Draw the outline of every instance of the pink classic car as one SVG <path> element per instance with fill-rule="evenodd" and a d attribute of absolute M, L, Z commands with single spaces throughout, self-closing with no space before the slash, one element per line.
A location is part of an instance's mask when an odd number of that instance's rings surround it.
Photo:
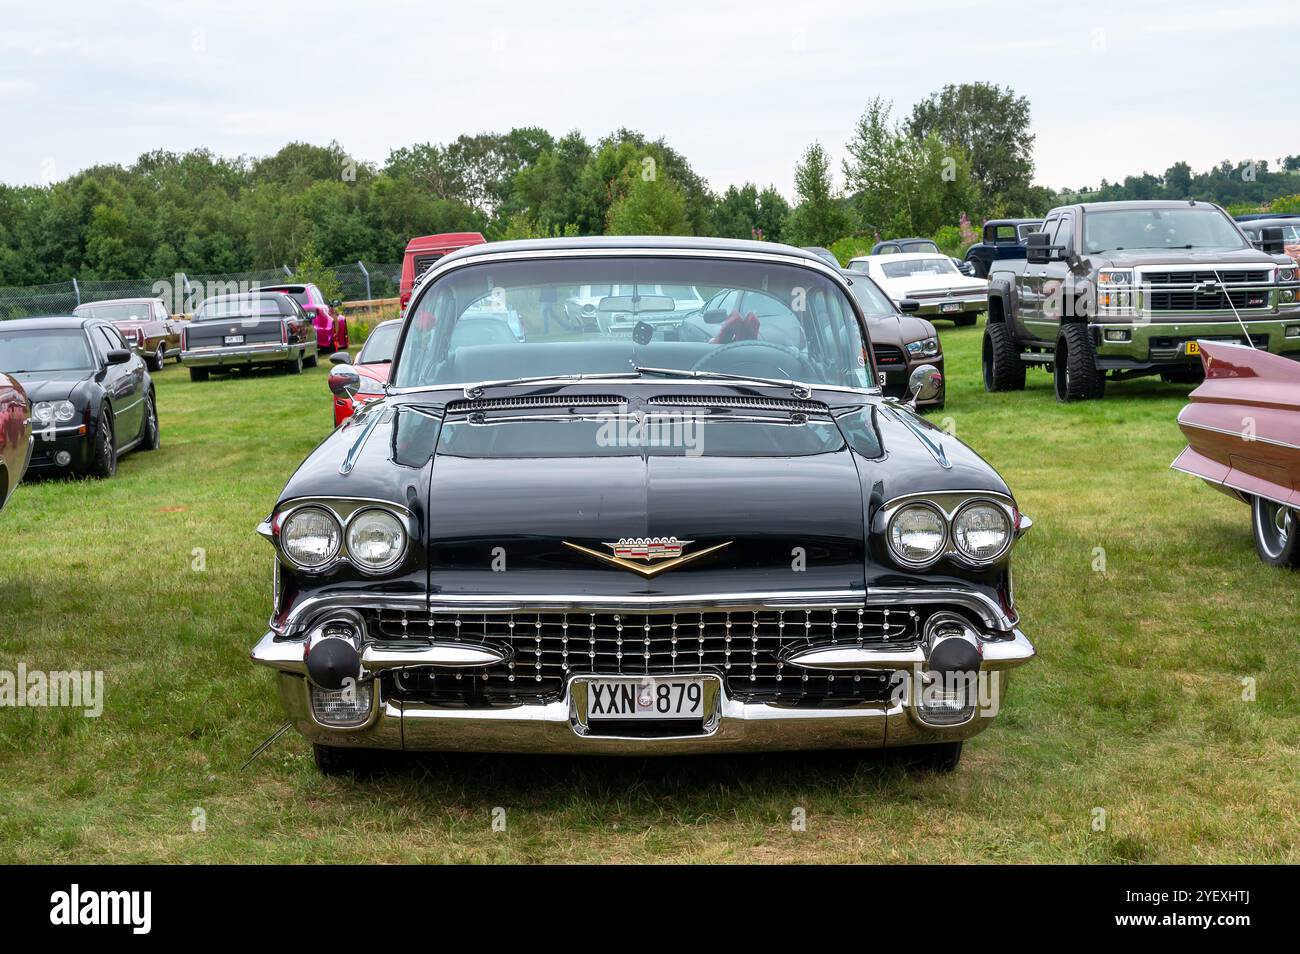
<path fill-rule="evenodd" d="M 1255 547 L 1261 559 L 1274 566 L 1300 568 L 1300 361 L 1231 343 L 1200 341 L 1205 381 L 1189 395 L 1191 402 L 1179 413 L 1178 422 L 1190 444 L 1171 464 L 1174 469 L 1198 476 L 1217 489 L 1251 506 Z"/>
<path fill-rule="evenodd" d="M 295 300 L 304 310 L 316 330 L 318 351 L 325 354 L 348 349 L 349 341 L 346 319 L 337 309 L 341 301 L 327 301 L 320 289 L 314 284 L 288 284 L 264 286 L 259 291 L 284 293 Z"/>

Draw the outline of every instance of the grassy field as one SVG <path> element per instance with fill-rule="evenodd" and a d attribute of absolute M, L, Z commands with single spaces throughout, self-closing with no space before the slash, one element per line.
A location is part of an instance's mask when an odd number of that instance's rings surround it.
<path fill-rule="evenodd" d="M 282 720 L 270 673 L 246 661 L 270 608 L 270 549 L 252 532 L 294 466 L 332 426 L 323 370 L 194 384 L 174 365 L 157 377 L 164 447 L 124 458 L 112 481 L 27 483 L 0 517 L 0 669 L 105 670 L 107 703 L 100 719 L 61 709 L 0 709 L 0 861 L 231 862 L 311 861 L 1212 862 L 1300 861 L 1300 576 L 1267 568 L 1253 555 L 1246 508 L 1167 467 L 1183 443 L 1173 420 L 1189 389 L 1145 381 L 1113 386 L 1105 402 L 1057 406 L 1044 373 L 1032 372 L 1024 394 L 986 395 L 978 381 L 979 330 L 944 327 L 950 405 L 939 415 L 1001 471 L 1037 525 L 1017 551 L 1017 584 L 1024 625 L 1041 657 L 1015 674 L 1000 721 L 970 744 L 958 772 L 944 777 L 917 776 L 876 757 L 842 753 L 658 760 L 432 756 L 366 782 L 318 776 L 305 741 L 288 734 L 242 772 L 239 765 Z M 791 830 L 796 808 L 806 815 L 806 831 Z M 505 809 L 505 831 L 492 830 L 496 808 Z"/>

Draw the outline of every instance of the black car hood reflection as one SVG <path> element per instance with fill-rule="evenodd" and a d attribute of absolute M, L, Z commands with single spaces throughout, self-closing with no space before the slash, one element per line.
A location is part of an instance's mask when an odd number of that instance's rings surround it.
<path fill-rule="evenodd" d="M 864 589 L 865 534 L 862 488 L 855 460 L 832 423 L 701 425 L 707 428 L 773 428 L 789 438 L 790 456 L 711 453 L 707 432 L 695 451 L 623 446 L 598 448 L 582 423 L 533 421 L 523 424 L 477 425 L 450 422 L 443 427 L 432 469 L 428 523 L 430 595 L 534 595 L 602 597 Z M 649 578 L 628 568 L 608 564 L 585 550 L 612 556 L 620 539 L 678 538 L 684 557 L 719 546 L 718 550 Z M 511 448 L 507 428 L 528 428 L 524 456 L 490 452 L 489 447 Z M 554 453 L 538 452 L 549 442 Z"/>
<path fill-rule="evenodd" d="M 40 402 L 67 399 L 79 385 L 94 374 L 94 371 L 77 371 L 25 372 L 12 374 L 23 386 L 33 404 Z"/>

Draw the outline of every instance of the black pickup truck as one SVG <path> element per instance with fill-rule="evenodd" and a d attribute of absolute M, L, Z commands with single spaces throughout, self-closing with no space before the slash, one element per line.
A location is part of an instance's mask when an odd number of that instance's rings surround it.
<path fill-rule="evenodd" d="M 1300 360 L 1300 289 L 1296 264 L 1284 255 L 1280 230 L 1269 230 L 1254 244 L 1220 206 L 1196 201 L 1139 201 L 1076 204 L 1052 209 L 1040 230 L 1027 236 L 1026 259 L 993 261 L 990 274 L 988 319 L 983 344 L 983 380 L 987 391 L 1023 390 L 1028 365 L 1041 366 L 1053 374 L 1057 400 L 1069 401 L 1103 397 L 1107 381 L 1159 374 L 1165 381 L 1190 382 L 1201 378 L 1199 340 L 1233 341 Z"/>
<path fill-rule="evenodd" d="M 273 365 L 295 374 L 317 363 L 317 336 L 312 322 L 297 302 L 287 294 L 275 292 L 211 297 L 202 302 L 183 331 L 181 359 L 194 381 L 207 380 L 210 372 Z"/>

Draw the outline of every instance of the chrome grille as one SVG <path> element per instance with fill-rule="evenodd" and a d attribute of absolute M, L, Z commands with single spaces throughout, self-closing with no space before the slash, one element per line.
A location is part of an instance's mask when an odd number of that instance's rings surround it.
<path fill-rule="evenodd" d="M 449 414 L 468 413 L 479 411 L 506 410 L 545 407 L 568 407 L 619 406 L 627 403 L 627 398 L 616 395 L 544 395 L 461 400 L 449 402 L 446 409 Z"/>
<path fill-rule="evenodd" d="M 570 674 L 645 675 L 709 672 L 723 676 L 733 699 L 791 704 L 843 704 L 884 699 L 888 692 L 887 676 L 798 669 L 784 665 L 785 654 L 797 648 L 834 645 L 912 645 L 920 638 L 921 620 L 915 608 L 839 608 L 834 609 L 667 612 L 603 612 L 431 613 L 390 610 L 371 610 L 368 621 L 371 637 L 386 640 L 449 640 L 507 646 L 512 650 L 512 659 L 484 670 L 457 670 L 432 667 L 404 671 L 396 675 L 396 690 L 427 701 L 470 706 L 550 702 L 559 699 Z"/>
<path fill-rule="evenodd" d="M 1207 311 L 1258 310 L 1271 308 L 1270 272 L 1264 269 L 1234 270 L 1197 269 L 1185 271 L 1139 271 L 1139 278 L 1145 308 L 1150 311 Z"/>
<path fill-rule="evenodd" d="M 696 395 L 658 395 L 647 399 L 646 404 L 694 407 L 730 407 L 765 410 L 786 410 L 798 412 L 827 414 L 829 409 L 822 402 L 780 398 L 771 398 L 728 395 L 701 396 Z"/>

